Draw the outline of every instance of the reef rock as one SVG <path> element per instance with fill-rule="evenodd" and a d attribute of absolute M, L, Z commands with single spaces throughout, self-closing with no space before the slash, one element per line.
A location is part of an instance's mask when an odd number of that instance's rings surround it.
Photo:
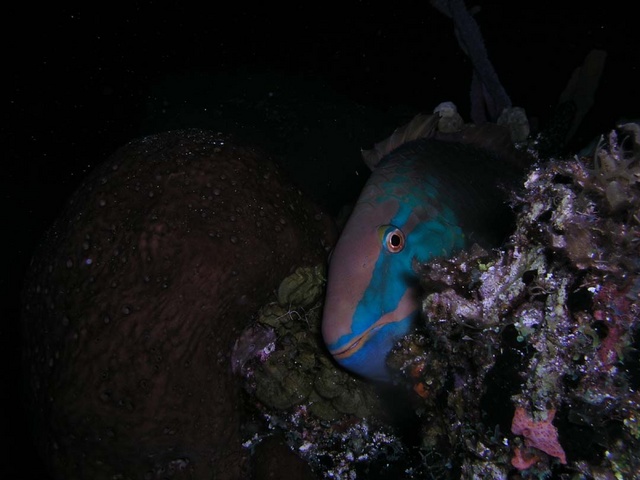
<path fill-rule="evenodd" d="M 300 265 L 314 265 L 323 259 L 330 239 L 327 233 L 328 220 L 285 180 L 268 158 L 253 149 L 238 145 L 225 135 L 190 129 L 156 135 L 127 144 L 91 174 L 70 201 L 34 256 L 24 289 L 23 307 L 27 393 L 37 445 L 55 478 L 127 479 L 132 478 L 245 478 L 248 474 L 239 432 L 242 415 L 236 378 L 232 374 L 229 355 L 235 339 L 283 278 Z"/>

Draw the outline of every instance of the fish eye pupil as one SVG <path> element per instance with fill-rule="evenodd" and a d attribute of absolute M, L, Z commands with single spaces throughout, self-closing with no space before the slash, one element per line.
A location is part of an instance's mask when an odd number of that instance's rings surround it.
<path fill-rule="evenodd" d="M 392 253 L 396 253 L 401 251 L 404 247 L 404 243 L 405 241 L 403 233 L 397 228 L 387 233 L 386 239 L 386 246 L 388 250 Z"/>

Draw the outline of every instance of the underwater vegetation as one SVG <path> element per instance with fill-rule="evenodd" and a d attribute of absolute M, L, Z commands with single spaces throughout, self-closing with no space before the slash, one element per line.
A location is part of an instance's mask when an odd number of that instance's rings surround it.
<path fill-rule="evenodd" d="M 419 327 L 396 344 L 386 361 L 394 375 L 395 399 L 406 398 L 417 438 L 407 439 L 395 426 L 388 404 L 375 386 L 350 376 L 330 361 L 319 337 L 320 287 L 324 280 L 322 268 L 300 270 L 283 282 L 277 300 L 262 308 L 258 321 L 261 331 L 248 343 L 259 347 L 240 362 L 248 399 L 264 422 L 261 430 L 251 432 L 246 445 L 249 449 L 278 430 L 285 433 L 288 444 L 324 478 L 414 478 L 635 478 L 640 470 L 640 308 L 638 304 L 640 293 L 640 132 L 637 124 L 626 124 L 602 138 L 593 157 L 538 159 L 510 201 L 516 213 L 515 228 L 502 248 L 489 251 L 475 245 L 450 258 L 437 258 L 423 264 L 414 263 L 423 292 Z M 522 147 L 535 157 L 537 139 Z"/>
<path fill-rule="evenodd" d="M 283 434 L 289 446 L 307 461 L 315 471 L 329 478 L 348 478 L 358 470 L 369 478 L 375 466 L 388 465 L 390 458 L 400 460 L 407 456 L 406 448 L 385 420 L 388 416 L 373 385 L 350 374 L 336 365 L 324 348 L 320 333 L 322 300 L 326 278 L 324 266 L 298 268 L 280 284 L 276 300 L 261 308 L 255 324 L 247 327 L 237 341 L 231 358 L 235 369 L 243 378 L 249 406 L 262 421 L 256 420 L 253 425 L 262 423 L 261 427 L 247 428 L 245 447 L 252 449 L 271 435 Z"/>

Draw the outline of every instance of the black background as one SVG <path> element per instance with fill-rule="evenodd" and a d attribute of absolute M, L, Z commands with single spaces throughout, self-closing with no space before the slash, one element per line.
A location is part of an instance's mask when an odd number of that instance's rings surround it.
<path fill-rule="evenodd" d="M 266 2 L 257 7 L 251 2 L 162 3 L 134 1 L 123 7 L 106 2 L 80 7 L 53 5 L 45 6 L 3 7 L 2 167 L 0 177 L 2 200 L 2 254 L 0 344 L 2 445 L 1 478 L 44 478 L 42 467 L 29 443 L 21 394 L 19 300 L 22 278 L 36 244 L 86 173 L 121 145 L 135 137 L 172 128 L 194 126 L 231 130 L 281 156 L 301 186 L 332 212 L 355 195 L 366 173 L 360 163 L 358 147 L 368 148 L 417 112 L 428 112 L 443 100 L 455 101 L 464 117 L 468 117 L 471 65 L 457 44 L 450 21 L 425 2 L 341 3 L 336 4 L 300 2 L 286 7 Z M 576 146 L 609 129 L 619 117 L 638 118 L 639 43 L 633 27 L 637 17 L 620 2 L 532 2 L 479 0 L 480 11 L 476 15 L 491 59 L 511 100 L 544 124 L 572 72 L 592 48 L 603 48 L 609 56 L 593 108 L 575 139 Z M 237 98 L 248 99 L 235 110 Z M 297 157 L 297 167 L 291 167 L 291 157 Z"/>

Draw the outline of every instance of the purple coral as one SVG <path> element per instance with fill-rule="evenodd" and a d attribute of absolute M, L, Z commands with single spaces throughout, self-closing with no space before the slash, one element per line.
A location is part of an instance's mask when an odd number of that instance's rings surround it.
<path fill-rule="evenodd" d="M 604 322 L 608 329 L 607 334 L 601 342 L 598 351 L 598 356 L 605 367 L 611 368 L 618 360 L 621 355 L 621 349 L 630 343 L 630 329 L 632 321 L 631 301 L 629 297 L 629 292 L 625 290 L 620 291 L 614 284 L 608 284 L 600 288 L 594 299 L 596 307 L 594 311 L 594 319 Z"/>
<path fill-rule="evenodd" d="M 505 479 L 509 469 L 529 470 L 528 475 L 549 476 L 575 470 L 592 477 L 605 470 L 632 479 L 639 468 L 640 417 L 637 368 L 640 337 L 640 284 L 638 248 L 640 239 L 639 136 L 635 135 L 610 135 L 608 144 L 599 149 L 595 159 L 579 158 L 542 162 L 529 172 L 522 191 L 514 201 L 519 205 L 516 229 L 509 242 L 499 253 L 465 251 L 452 258 L 435 260 L 417 267 L 425 293 L 421 331 L 403 339 L 388 359 L 389 366 L 403 373 L 416 394 L 424 424 L 423 443 L 456 465 L 464 472 L 484 473 L 487 465 L 501 468 Z M 624 201 L 612 201 L 610 182 L 624 192 Z M 524 441 L 500 433 L 510 429 Z M 508 405 L 518 406 L 513 416 L 507 413 Z M 561 421 L 552 425 L 557 411 Z M 546 455 L 560 460 L 551 463 Z"/>

